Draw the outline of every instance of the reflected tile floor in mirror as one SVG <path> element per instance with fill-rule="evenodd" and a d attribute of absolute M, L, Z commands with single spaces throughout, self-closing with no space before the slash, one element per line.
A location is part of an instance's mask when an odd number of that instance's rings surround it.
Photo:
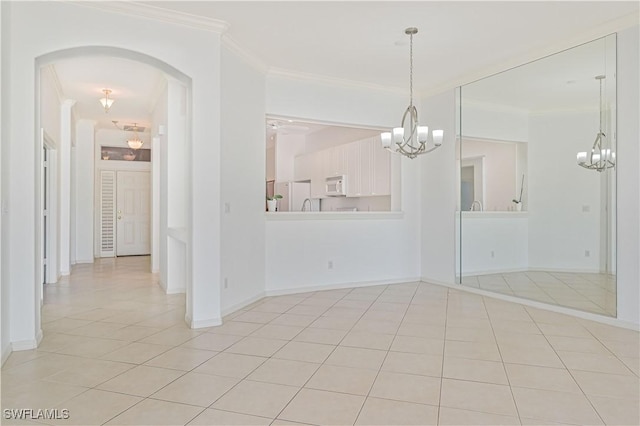
<path fill-rule="evenodd" d="M 463 277 L 462 284 L 467 286 L 556 305 L 616 317 L 616 275 L 589 273 L 580 273 L 533 271 L 528 271 Z"/>
<path fill-rule="evenodd" d="M 184 295 L 165 295 L 149 270 L 149 258 L 102 259 L 91 265 L 76 265 L 70 278 L 47 287 L 42 311 L 44 339 L 37 350 L 13 352 L 2 369 L 2 408 L 69 409 L 69 420 L 14 421 L 2 418 L 2 424 L 112 425 L 289 425 L 409 424 L 442 425 L 639 424 L 639 336 L 637 332 L 426 283 L 409 283 L 325 291 L 265 298 L 225 318 L 224 326 L 193 330 L 184 325 Z"/>

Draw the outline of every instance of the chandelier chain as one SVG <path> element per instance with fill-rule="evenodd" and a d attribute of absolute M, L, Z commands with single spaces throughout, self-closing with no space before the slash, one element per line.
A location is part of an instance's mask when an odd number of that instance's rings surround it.
<path fill-rule="evenodd" d="M 413 34 L 410 34 L 410 106 L 414 105 L 413 104 Z"/>

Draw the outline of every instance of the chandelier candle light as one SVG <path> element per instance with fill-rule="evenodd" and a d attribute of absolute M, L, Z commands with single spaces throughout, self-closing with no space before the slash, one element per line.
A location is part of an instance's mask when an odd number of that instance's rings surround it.
<path fill-rule="evenodd" d="M 409 35 L 410 39 L 410 103 L 404 113 L 400 127 L 393 128 L 391 132 L 385 132 L 381 133 L 381 138 L 382 146 L 390 151 L 402 154 L 412 159 L 419 155 L 433 151 L 442 145 L 443 137 L 443 130 L 434 130 L 432 134 L 434 146 L 430 148 L 427 148 L 428 137 L 429 133 L 427 126 L 422 126 L 418 125 L 418 116 L 416 107 L 413 104 L 413 35 L 417 33 L 418 29 L 414 27 L 405 28 L 405 34 Z"/>
<path fill-rule="evenodd" d="M 606 136 L 602 129 L 602 80 L 606 78 L 603 74 L 595 77 L 599 82 L 600 87 L 599 108 L 599 130 L 590 152 L 577 152 L 577 159 L 578 165 L 590 170 L 594 170 L 601 172 L 607 169 L 615 167 L 616 159 L 616 153 L 606 146 Z"/>

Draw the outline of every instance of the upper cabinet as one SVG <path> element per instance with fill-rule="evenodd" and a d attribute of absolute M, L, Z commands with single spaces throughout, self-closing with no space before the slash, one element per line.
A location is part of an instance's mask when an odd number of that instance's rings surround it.
<path fill-rule="evenodd" d="M 295 180 L 311 180 L 311 190 L 313 198 L 325 198 L 325 178 L 346 175 L 347 191 L 347 197 L 390 196 L 390 153 L 381 147 L 377 137 L 372 137 L 308 154 L 295 157 Z"/>

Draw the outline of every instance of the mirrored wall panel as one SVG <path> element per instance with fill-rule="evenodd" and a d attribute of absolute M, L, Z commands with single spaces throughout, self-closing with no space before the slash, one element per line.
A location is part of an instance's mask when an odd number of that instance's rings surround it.
<path fill-rule="evenodd" d="M 457 93 L 457 151 L 459 195 L 457 213 L 457 280 L 462 285 L 610 316 L 616 316 L 616 63 L 616 35 L 605 37 L 460 87 Z"/>

